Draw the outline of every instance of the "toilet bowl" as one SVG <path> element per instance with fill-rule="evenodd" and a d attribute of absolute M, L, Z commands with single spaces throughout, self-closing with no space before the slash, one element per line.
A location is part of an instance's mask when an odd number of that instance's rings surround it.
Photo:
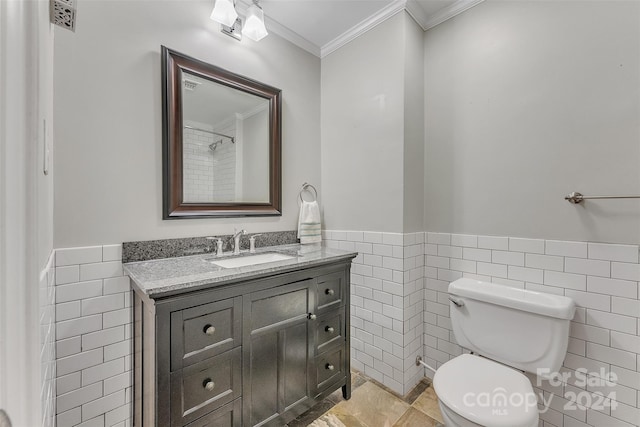
<path fill-rule="evenodd" d="M 569 325 L 575 311 L 575 304 L 570 298 L 500 285 L 466 278 L 461 278 L 449 284 L 450 318 L 455 339 L 459 345 L 476 354 L 463 354 L 448 361 L 438 368 L 433 379 L 433 386 L 438 398 L 443 420 L 448 427 L 536 427 L 539 420 L 537 400 L 530 381 L 521 371 L 537 374 L 539 369 L 549 372 L 556 372 L 561 366 L 567 350 Z"/>
<path fill-rule="evenodd" d="M 503 365 L 475 355 L 463 354 L 442 365 L 437 371 L 433 380 L 433 385 L 439 400 L 439 404 L 445 425 L 453 427 L 534 427 L 538 425 L 537 400 L 529 379 L 521 373 Z"/>

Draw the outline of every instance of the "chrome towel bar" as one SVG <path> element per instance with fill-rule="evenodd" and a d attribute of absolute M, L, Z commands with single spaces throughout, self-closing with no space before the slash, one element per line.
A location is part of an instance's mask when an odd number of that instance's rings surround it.
<path fill-rule="evenodd" d="M 631 199 L 640 198 L 640 195 L 628 196 L 585 196 L 578 192 L 573 192 L 566 196 L 565 195 L 565 200 L 566 200 L 573 204 L 578 204 L 587 199 Z"/>

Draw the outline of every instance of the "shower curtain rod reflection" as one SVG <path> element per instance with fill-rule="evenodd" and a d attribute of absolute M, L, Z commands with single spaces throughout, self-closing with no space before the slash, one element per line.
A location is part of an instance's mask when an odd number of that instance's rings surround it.
<path fill-rule="evenodd" d="M 195 127 L 184 125 L 184 128 L 190 129 L 212 134 L 216 135 L 230 139 L 232 143 L 235 143 L 235 137 L 227 135 L 212 131 Z"/>

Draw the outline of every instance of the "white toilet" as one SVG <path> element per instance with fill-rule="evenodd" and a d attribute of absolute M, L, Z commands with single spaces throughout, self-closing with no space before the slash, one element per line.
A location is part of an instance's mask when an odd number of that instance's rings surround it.
<path fill-rule="evenodd" d="M 521 371 L 536 373 L 538 369 L 543 368 L 552 373 L 560 368 L 567 350 L 569 327 L 575 308 L 573 300 L 567 297 L 519 289 L 470 279 L 462 278 L 451 283 L 448 289 L 450 296 L 450 316 L 456 341 L 475 354 L 464 354 L 445 363 L 436 371 L 433 382 L 446 427 L 534 427 L 538 425 L 538 414 L 536 397 L 529 380 Z"/>

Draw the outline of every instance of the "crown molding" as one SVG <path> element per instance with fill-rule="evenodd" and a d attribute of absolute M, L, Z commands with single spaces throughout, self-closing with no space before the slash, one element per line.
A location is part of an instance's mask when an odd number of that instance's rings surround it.
<path fill-rule="evenodd" d="M 473 7 L 484 1 L 485 0 L 459 0 L 450 6 L 443 9 L 439 11 L 423 23 L 419 23 L 425 31 L 436 26 Z"/>
<path fill-rule="evenodd" d="M 275 34 L 319 58 L 323 58 L 399 12 L 405 10 L 418 24 L 425 31 L 436 26 L 484 1 L 485 0 L 459 0 L 439 11 L 434 15 L 428 17 L 424 10 L 416 0 L 395 0 L 373 15 L 362 21 L 323 46 L 319 47 L 305 38 L 266 15 L 265 22 L 268 31 Z M 247 0 L 237 0 L 238 13 L 246 16 L 246 10 L 251 3 Z"/>
<path fill-rule="evenodd" d="M 321 47 L 321 51 L 320 58 L 324 57 L 348 43 L 379 24 L 405 9 L 406 1 L 408 0 L 396 0 L 373 15 L 362 21 L 330 42 Z"/>

